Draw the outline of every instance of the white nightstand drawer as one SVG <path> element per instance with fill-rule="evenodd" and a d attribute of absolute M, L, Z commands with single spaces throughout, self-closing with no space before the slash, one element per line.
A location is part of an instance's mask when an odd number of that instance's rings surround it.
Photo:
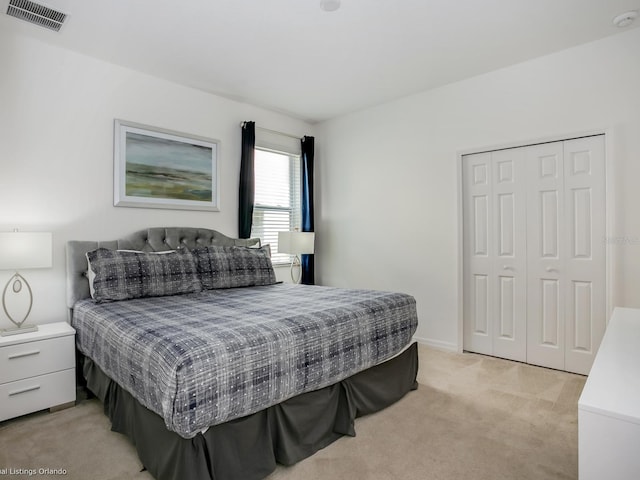
<path fill-rule="evenodd" d="M 58 337 L 0 347 L 0 384 L 45 374 L 75 367 L 75 335 Z"/>
<path fill-rule="evenodd" d="M 0 421 L 55 406 L 75 401 L 75 369 L 69 369 L 45 375 L 30 378 L 0 385 Z"/>

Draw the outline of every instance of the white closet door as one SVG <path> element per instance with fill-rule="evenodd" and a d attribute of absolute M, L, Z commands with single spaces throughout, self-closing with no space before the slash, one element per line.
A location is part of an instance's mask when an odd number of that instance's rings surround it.
<path fill-rule="evenodd" d="M 526 248 L 526 182 L 525 148 L 512 148 L 491 153 L 492 160 L 493 186 L 492 196 L 494 227 L 491 232 L 492 241 L 490 247 L 495 249 L 494 274 L 492 279 L 494 286 L 492 299 L 493 305 L 493 355 L 519 361 L 526 361 L 526 330 L 527 320 L 526 301 L 527 297 Z"/>
<path fill-rule="evenodd" d="M 516 148 L 489 153 L 465 156 L 463 166 L 463 179 L 465 191 L 464 220 L 464 349 L 520 361 L 526 361 L 526 173 L 523 148 Z"/>
<path fill-rule="evenodd" d="M 565 336 L 565 369 L 577 373 L 588 374 L 598 347 L 603 336 L 606 324 L 605 251 L 605 163 L 604 136 L 594 136 L 564 142 L 564 167 L 566 224 L 564 278 L 566 283 Z"/>
<path fill-rule="evenodd" d="M 527 148 L 528 190 L 527 254 L 528 258 L 527 270 L 528 274 L 527 363 L 564 370 L 564 356 L 565 334 L 564 324 L 565 296 L 562 278 L 565 267 L 563 257 L 566 246 L 564 239 L 565 223 L 564 208 L 565 198 L 564 189 L 563 142 L 537 145 Z"/>
<path fill-rule="evenodd" d="M 604 135 L 463 156 L 464 326 L 464 349 L 552 368 L 587 374 L 604 333 L 606 323 L 605 206 L 605 157 Z"/>
<path fill-rule="evenodd" d="M 528 216 L 528 315 L 527 362 L 538 365 L 584 374 L 588 374 L 604 332 L 606 322 L 605 257 L 605 165 L 604 136 L 595 136 L 535 146 L 527 150 L 529 175 Z"/>
<path fill-rule="evenodd" d="M 492 280 L 494 265 L 494 256 L 490 248 L 490 240 L 493 212 L 491 206 L 491 155 L 486 153 L 465 156 L 463 160 L 463 178 L 464 198 L 463 213 L 464 219 L 463 246 L 463 265 L 464 297 L 463 301 L 464 317 L 464 348 L 471 351 L 492 355 L 493 305 L 492 299 L 494 288 Z"/>

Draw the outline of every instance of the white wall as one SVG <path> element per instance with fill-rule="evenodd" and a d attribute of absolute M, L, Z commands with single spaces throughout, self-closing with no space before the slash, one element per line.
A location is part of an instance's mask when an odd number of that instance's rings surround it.
<path fill-rule="evenodd" d="M 35 301 L 30 321 L 44 323 L 66 319 L 64 245 L 68 239 L 86 240 L 111 239 L 150 226 L 187 226 L 213 228 L 231 236 L 237 235 L 237 199 L 240 153 L 240 120 L 255 120 L 257 125 L 297 135 L 313 134 L 312 127 L 304 122 L 262 109 L 184 87 L 52 46 L 35 39 L 0 30 L 0 230 L 52 231 L 54 236 L 54 266 L 52 270 L 35 270 L 22 272 L 33 286 Z M 221 212 L 204 212 L 113 207 L 113 123 L 116 118 L 221 140 Z M 12 272 L 0 272 L 0 289 L 4 287 Z M 0 313 L 0 328 L 10 324 Z"/>
<path fill-rule="evenodd" d="M 417 298 L 420 324 L 416 337 L 445 348 L 457 348 L 459 311 L 458 270 L 459 266 L 457 172 L 457 153 L 466 150 L 604 129 L 609 129 L 608 169 L 611 205 L 615 210 L 610 230 L 613 274 L 613 304 L 640 308 L 640 91 L 640 28 L 612 37 L 339 118 L 318 126 L 317 193 L 320 205 L 317 214 L 317 272 L 321 283 L 339 286 L 387 289 L 411 293 Z"/>

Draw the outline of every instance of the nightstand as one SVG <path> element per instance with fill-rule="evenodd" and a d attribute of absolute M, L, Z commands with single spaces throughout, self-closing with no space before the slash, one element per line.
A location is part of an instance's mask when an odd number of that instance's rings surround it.
<path fill-rule="evenodd" d="M 65 322 L 38 325 L 39 331 L 4 337 L 0 337 L 0 421 L 40 410 L 72 406 L 76 399 L 75 378 L 75 330 Z"/>

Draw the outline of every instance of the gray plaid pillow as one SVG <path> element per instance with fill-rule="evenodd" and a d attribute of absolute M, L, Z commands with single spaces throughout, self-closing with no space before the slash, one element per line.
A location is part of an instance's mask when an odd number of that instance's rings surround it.
<path fill-rule="evenodd" d="M 257 248 L 252 248 L 236 246 L 209 246 L 211 247 L 197 248 L 192 251 L 197 260 L 198 270 L 203 289 L 216 289 L 240 287 L 270 285 L 276 283 L 276 279 L 270 256 L 270 250 L 268 246 Z"/>
<path fill-rule="evenodd" d="M 202 290 L 201 284 L 198 276 L 196 261 L 193 255 L 187 250 L 181 250 L 155 253 L 120 250 L 110 250 L 101 248 L 87 253 L 89 268 L 93 273 L 92 296 L 97 302 L 122 300 L 146 297 L 163 296 L 198 292 Z"/>

